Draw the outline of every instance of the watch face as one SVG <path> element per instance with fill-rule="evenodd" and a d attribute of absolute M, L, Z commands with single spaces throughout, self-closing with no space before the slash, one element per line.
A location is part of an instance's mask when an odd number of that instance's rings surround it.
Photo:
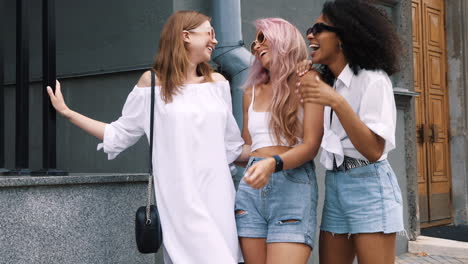
<path fill-rule="evenodd" d="M 275 172 L 281 171 L 283 168 L 283 162 L 281 158 L 277 155 L 274 155 L 273 157 L 275 160 L 276 161 Z"/>

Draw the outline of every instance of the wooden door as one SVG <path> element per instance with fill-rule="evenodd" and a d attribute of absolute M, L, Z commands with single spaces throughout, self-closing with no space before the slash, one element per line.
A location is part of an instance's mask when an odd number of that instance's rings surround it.
<path fill-rule="evenodd" d="M 446 75 L 447 67 L 445 33 L 445 9 L 443 0 L 412 0 L 413 46 L 414 70 L 414 81 L 415 91 L 420 94 L 416 99 L 416 115 L 418 163 L 418 176 L 419 204 L 421 227 L 452 223 L 451 188 L 449 142 L 449 127 L 448 96 Z"/>

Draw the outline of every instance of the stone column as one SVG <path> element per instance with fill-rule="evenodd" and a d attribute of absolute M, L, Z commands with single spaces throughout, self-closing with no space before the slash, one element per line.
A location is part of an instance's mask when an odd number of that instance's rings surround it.
<path fill-rule="evenodd" d="M 468 223 L 468 181 L 467 177 L 468 163 L 468 143 L 467 126 L 468 120 L 467 111 L 467 85 L 468 75 L 467 71 L 468 61 L 468 30 L 468 17 L 468 5 L 465 0 L 446 1 L 446 24 L 447 56 L 447 86 L 449 90 L 450 130 L 450 144 L 452 187 L 452 200 L 454 225 Z"/>

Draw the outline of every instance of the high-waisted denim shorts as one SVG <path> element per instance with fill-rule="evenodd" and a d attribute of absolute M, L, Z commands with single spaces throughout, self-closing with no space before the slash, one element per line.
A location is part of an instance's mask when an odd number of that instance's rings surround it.
<path fill-rule="evenodd" d="M 310 161 L 297 168 L 282 171 L 272 174 L 267 184 L 263 187 L 259 189 L 254 189 L 241 180 L 236 196 L 236 201 L 235 205 L 237 229 L 239 237 L 259 238 L 266 238 L 267 243 L 281 242 L 302 243 L 307 245 L 313 248 L 316 228 L 317 186 L 314 162 Z M 247 168 L 264 158 L 251 157 L 248 163 Z"/>
<path fill-rule="evenodd" d="M 383 160 L 366 166 L 346 170 L 326 171 L 326 190 L 324 207 L 322 217 L 321 230 L 339 234 L 375 233 L 379 232 L 388 233 L 404 232 L 402 197 L 400 188 L 393 170 L 387 160 Z"/>

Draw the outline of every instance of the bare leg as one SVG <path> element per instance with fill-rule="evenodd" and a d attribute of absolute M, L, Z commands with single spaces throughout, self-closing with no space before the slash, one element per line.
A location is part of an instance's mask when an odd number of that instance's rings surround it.
<path fill-rule="evenodd" d="M 248 238 L 240 237 L 240 244 L 242 251 L 244 259 L 244 263 L 247 264 L 265 264 L 266 260 L 266 255 L 267 249 L 266 238 Z"/>
<path fill-rule="evenodd" d="M 395 260 L 395 246 L 396 234 L 371 233 L 369 234 L 358 234 L 352 235 L 352 239 L 354 242 L 359 264 L 394 264 Z"/>
<path fill-rule="evenodd" d="M 320 264 L 352 264 L 355 256 L 354 244 L 352 239 L 348 238 L 348 234 L 337 234 L 333 235 L 332 233 L 324 231 L 320 231 L 319 248 L 319 254 Z"/>
<path fill-rule="evenodd" d="M 311 252 L 311 248 L 305 244 L 299 243 L 267 243 L 267 253 L 266 264 L 282 264 L 286 263 L 291 264 L 306 264 L 310 256 Z"/>

